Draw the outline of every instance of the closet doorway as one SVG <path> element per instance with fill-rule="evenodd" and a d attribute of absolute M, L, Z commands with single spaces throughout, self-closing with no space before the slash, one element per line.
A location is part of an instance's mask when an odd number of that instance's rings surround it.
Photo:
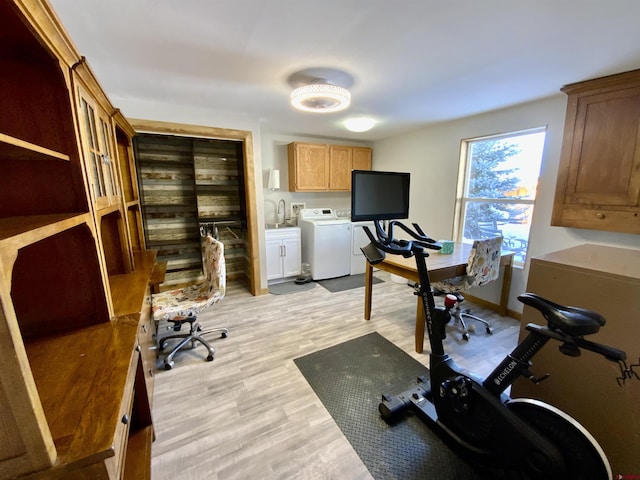
<path fill-rule="evenodd" d="M 214 232 L 224 244 L 228 280 L 246 283 L 253 295 L 258 294 L 260 275 L 258 253 L 254 168 L 251 132 L 135 119 L 128 119 L 137 133 L 134 140 L 147 249 L 158 249 L 158 257 L 168 262 L 165 287 L 189 283 L 197 279 L 201 272 L 200 238 L 203 233 Z"/>

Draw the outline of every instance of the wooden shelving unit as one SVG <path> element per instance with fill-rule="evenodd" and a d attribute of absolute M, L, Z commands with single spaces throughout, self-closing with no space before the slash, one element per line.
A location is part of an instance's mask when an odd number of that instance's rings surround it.
<path fill-rule="evenodd" d="M 132 130 L 112 107 L 46 0 L 0 0 L 0 56 L 2 111 L 0 121 L 0 327 L 0 478 L 61 478 L 114 479 L 125 478 L 137 463 L 134 478 L 149 478 L 150 446 L 153 437 L 150 404 L 153 385 L 150 374 L 152 333 L 150 326 L 149 282 L 156 252 L 145 252 L 137 191 L 128 186 L 137 184 L 130 150 Z M 82 118 L 82 101 L 101 107 L 100 151 L 111 156 L 99 159 L 109 176 L 109 195 L 99 199 L 94 183 L 95 164 L 85 128 L 75 120 Z M 82 80 L 84 93 L 74 87 Z M 121 193 L 127 187 L 126 202 Z"/>

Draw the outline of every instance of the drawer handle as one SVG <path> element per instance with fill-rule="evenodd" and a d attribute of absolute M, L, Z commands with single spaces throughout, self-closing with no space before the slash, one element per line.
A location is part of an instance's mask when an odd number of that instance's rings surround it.
<path fill-rule="evenodd" d="M 124 414 L 121 420 L 124 425 L 125 423 L 125 425 L 129 423 L 129 418 L 128 414 Z"/>
<path fill-rule="evenodd" d="M 605 214 L 603 213 L 597 213 L 596 216 L 598 219 L 603 219 L 605 218 Z"/>

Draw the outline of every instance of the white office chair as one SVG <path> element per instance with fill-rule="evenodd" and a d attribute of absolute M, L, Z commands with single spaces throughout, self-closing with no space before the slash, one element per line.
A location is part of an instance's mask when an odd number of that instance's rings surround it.
<path fill-rule="evenodd" d="M 501 255 L 502 237 L 495 237 L 474 241 L 469 257 L 465 275 L 433 283 L 434 294 L 447 294 L 445 298 L 445 307 L 450 309 L 452 317 L 461 324 L 463 340 L 469 340 L 469 330 L 464 320 L 465 317 L 484 324 L 487 334 L 491 334 L 492 330 L 489 322 L 471 314 L 470 309 L 461 309 L 460 305 L 464 298 L 460 292 L 466 291 L 473 287 L 483 286 L 499 277 L 499 271 Z"/>
<path fill-rule="evenodd" d="M 215 332 L 220 332 L 221 338 L 226 338 L 229 333 L 228 329 L 222 327 L 204 331 L 196 320 L 199 312 L 218 302 L 224 297 L 226 288 L 226 267 L 224 255 L 224 245 L 209 235 L 203 238 L 203 270 L 205 277 L 204 281 L 198 284 L 152 295 L 152 308 L 154 320 L 158 322 L 164 320 L 173 323 L 173 332 L 179 332 L 183 324 L 189 323 L 189 333 L 175 333 L 159 339 L 159 349 L 163 350 L 168 346 L 167 340 L 177 339 L 181 340 L 164 359 L 165 369 L 169 370 L 174 366 L 173 357 L 189 344 L 194 348 L 197 342 L 204 345 L 208 352 L 207 361 L 213 361 L 215 351 L 211 345 L 203 336 Z"/>

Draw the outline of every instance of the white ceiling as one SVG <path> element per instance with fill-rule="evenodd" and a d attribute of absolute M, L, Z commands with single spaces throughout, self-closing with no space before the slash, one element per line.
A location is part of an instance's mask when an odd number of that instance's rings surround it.
<path fill-rule="evenodd" d="M 113 101 L 126 114 L 126 102 L 156 102 L 206 108 L 218 114 L 259 118 L 264 131 L 361 140 L 377 140 L 431 123 L 458 118 L 557 94 L 562 85 L 590 78 L 640 68 L 640 1 L 632 0 L 184 0 L 50 0 L 66 28 Z M 329 114 L 312 114 L 295 111 L 289 106 L 289 77 L 298 70 L 317 67 L 343 70 L 353 78 L 351 107 L 346 111 Z M 341 123 L 350 116 L 374 116 L 379 123 L 368 133 L 354 134 L 345 130 Z"/>

